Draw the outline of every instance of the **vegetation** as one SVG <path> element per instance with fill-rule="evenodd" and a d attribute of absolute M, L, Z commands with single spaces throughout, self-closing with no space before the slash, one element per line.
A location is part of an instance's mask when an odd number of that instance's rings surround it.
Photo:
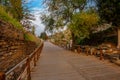
<path fill-rule="evenodd" d="M 12 15 L 10 16 L 14 16 L 12 17 L 19 21 L 23 18 L 23 10 L 24 8 L 22 6 L 22 0 L 16 0 L 18 1 L 14 0 L 1 0 L 0 3 L 2 5 L 6 7 L 6 11 L 10 13 Z"/>
<path fill-rule="evenodd" d="M 118 31 L 120 31 L 119 27 L 120 29 L 120 1 L 118 0 L 95 0 L 98 8 L 98 12 L 102 22 L 109 23 L 110 23 L 114 26 L 116 26 L 113 28 L 117 27 L 118 29 Z M 120 46 L 120 42 L 119 41 L 120 41 L 118 37 L 118 46 L 119 44 Z M 120 36 L 120 34 L 117 35 Z"/>
<path fill-rule="evenodd" d="M 23 29 L 21 24 L 8 13 L 6 12 L 6 8 L 2 6 L 0 6 L 0 19 L 1 19 L 7 22 L 13 24 L 11 25 L 15 25 L 13 26 L 19 29 Z"/>
<path fill-rule="evenodd" d="M 66 0 L 68 1 L 60 0 L 45 0 L 46 2 L 46 4 L 48 8 L 48 10 L 50 14 L 48 15 L 44 15 L 42 18 L 43 22 L 46 26 L 46 29 L 50 31 L 56 29 L 54 30 L 61 28 L 65 27 L 63 26 L 67 26 L 67 27 L 71 32 L 73 44 L 74 46 L 75 42 L 76 36 L 80 38 L 84 38 L 89 36 L 89 33 L 91 29 L 91 27 L 95 26 L 99 20 L 99 18 L 95 11 L 91 8 L 90 10 L 87 6 L 87 2 L 88 4 L 89 0 Z"/>
<path fill-rule="evenodd" d="M 118 0 L 95 0 L 97 5 L 99 14 L 101 18 L 101 20 L 104 20 L 104 22 L 111 23 L 115 26 L 120 26 L 120 1 Z"/>
<path fill-rule="evenodd" d="M 68 26 L 73 33 L 74 33 L 76 37 L 83 38 L 81 39 L 88 37 L 91 32 L 93 27 L 96 26 L 99 20 L 99 18 L 97 14 L 96 13 L 92 13 L 88 11 L 86 12 L 87 11 L 82 11 L 84 12 L 77 13 L 72 16 L 72 18 L 71 22 Z"/>
<path fill-rule="evenodd" d="M 46 33 L 44 32 L 42 32 L 40 36 L 40 38 L 43 38 L 41 39 L 46 40 L 48 37 Z"/>
<path fill-rule="evenodd" d="M 21 22 L 23 27 L 28 28 L 25 30 L 29 30 L 34 26 L 31 25 L 31 21 L 29 20 L 34 20 L 33 16 L 34 17 L 30 12 L 29 9 L 25 0 L 0 0 L 0 5 L 4 6 L 6 8 L 6 12 L 9 13 L 10 17 L 11 16 L 18 21 Z"/>
<path fill-rule="evenodd" d="M 30 41 L 37 42 L 35 43 L 40 43 L 40 39 L 36 37 L 36 36 L 29 32 L 26 32 L 24 35 L 25 40 Z"/>
<path fill-rule="evenodd" d="M 69 23 L 71 23 L 73 13 L 74 14 L 80 12 L 83 10 L 86 4 L 87 0 L 64 0 L 66 1 L 62 0 L 45 0 L 46 5 L 48 8 L 48 10 L 50 14 L 48 15 L 43 15 L 42 19 L 44 24 L 45 24 L 47 29 L 50 30 L 58 29 Z"/>
<path fill-rule="evenodd" d="M 87 39 L 88 39 L 92 36 L 90 35 L 97 35 L 92 32 L 95 30 L 97 31 L 96 26 L 99 27 L 98 24 L 98 23 L 101 18 L 101 23 L 109 23 L 118 28 L 119 28 L 120 24 L 120 6 L 120 1 L 118 0 L 44 0 L 44 2 L 48 10 L 49 14 L 43 14 L 43 16 L 41 18 L 46 27 L 46 31 L 54 32 L 55 31 L 61 29 L 65 27 L 69 30 L 72 38 L 73 44 L 76 44 L 81 43 L 84 38 Z M 33 35 L 35 30 L 33 26 L 31 26 L 29 19 L 33 19 L 34 20 L 33 16 L 30 14 L 28 9 L 25 3 L 24 4 L 24 0 L 0 0 L 0 4 L 3 6 L 0 6 L 0 19 L 1 19 L 8 22 L 12 24 L 16 27 L 23 30 L 23 25 L 26 29 L 27 27 L 27 30 L 31 28 Z M 28 40 L 33 40 L 33 37 L 29 37 L 31 36 L 25 32 L 25 39 Z M 90 2 L 95 2 L 96 4 L 96 6 L 94 8 Z M 23 24 L 22 25 L 18 22 L 21 22 L 21 20 Z M 97 37 L 100 36 L 98 33 Z M 112 32 L 114 31 L 109 30 Z"/>
<path fill-rule="evenodd" d="M 36 36 L 30 33 L 26 33 L 26 32 L 23 28 L 23 27 L 19 21 L 14 18 L 7 12 L 6 11 L 6 7 L 2 6 L 0 6 L 0 19 L 11 24 L 18 29 L 22 30 L 23 31 L 25 40 L 37 42 L 38 42 L 40 41 L 36 38 L 38 37 L 34 37 Z M 34 27 L 33 29 L 33 34 L 34 32 Z"/>
<path fill-rule="evenodd" d="M 117 34 L 116 36 L 117 32 L 117 29 L 115 28 L 109 27 L 111 28 L 109 28 L 106 30 L 101 31 L 94 33 L 90 34 L 89 37 L 90 38 L 86 38 L 82 40 L 79 39 L 79 40 L 78 44 L 85 45 L 89 45 L 96 46 L 101 44 L 104 43 L 108 42 L 109 43 L 115 43 L 113 44 L 117 45 Z"/>

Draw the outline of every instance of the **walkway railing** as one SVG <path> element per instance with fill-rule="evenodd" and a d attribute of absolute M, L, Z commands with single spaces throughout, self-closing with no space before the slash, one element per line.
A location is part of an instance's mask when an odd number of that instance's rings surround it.
<path fill-rule="evenodd" d="M 37 62 L 40 56 L 41 51 L 43 47 L 43 43 L 38 47 L 36 48 L 34 52 L 30 55 L 26 56 L 28 57 L 26 58 L 22 61 L 19 63 L 14 67 L 8 71 L 6 72 L 0 72 L 0 80 L 31 80 L 31 73 L 32 69 L 36 66 L 36 62 Z"/>

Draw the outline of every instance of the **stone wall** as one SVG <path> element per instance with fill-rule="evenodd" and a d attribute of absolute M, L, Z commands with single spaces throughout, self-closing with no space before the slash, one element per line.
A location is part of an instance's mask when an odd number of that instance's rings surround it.
<path fill-rule="evenodd" d="M 8 23 L 1 20 L 0 21 L 0 36 L 3 37 L 12 38 L 22 40 L 24 40 L 24 32 L 23 34 L 22 30 L 20 30 L 16 29 L 13 25 Z"/>
<path fill-rule="evenodd" d="M 5 71 L 5 72 L 12 68 L 14 66 L 22 60 L 28 55 L 34 51 L 36 47 L 37 47 L 35 43 L 30 41 L 25 41 L 24 38 L 24 33 L 21 31 L 20 31 L 12 26 L 11 24 L 6 23 L 2 21 L 0 21 L 0 71 Z"/>

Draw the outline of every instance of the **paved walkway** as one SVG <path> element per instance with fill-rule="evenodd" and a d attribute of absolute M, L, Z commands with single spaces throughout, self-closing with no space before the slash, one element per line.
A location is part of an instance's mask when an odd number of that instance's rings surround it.
<path fill-rule="evenodd" d="M 120 67 L 108 62 L 105 60 L 100 61 L 100 60 L 93 56 L 88 56 L 81 54 L 74 53 L 63 49 L 56 46 L 48 42 L 45 42 L 43 50 L 40 58 L 38 62 L 36 67 L 35 68 L 32 72 L 32 80 L 120 80 Z"/>

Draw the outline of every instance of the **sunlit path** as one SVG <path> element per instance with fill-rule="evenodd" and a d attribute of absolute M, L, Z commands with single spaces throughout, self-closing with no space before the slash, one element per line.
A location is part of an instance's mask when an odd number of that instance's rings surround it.
<path fill-rule="evenodd" d="M 67 51 L 52 44 L 48 42 L 45 42 L 43 50 L 40 58 L 38 62 L 36 67 L 35 68 L 32 72 L 31 77 L 32 75 L 32 80 L 120 80 L 120 68 L 117 66 L 106 61 L 101 61 L 95 57 L 93 56 L 88 56 L 81 54 L 74 53 L 69 51 Z"/>

